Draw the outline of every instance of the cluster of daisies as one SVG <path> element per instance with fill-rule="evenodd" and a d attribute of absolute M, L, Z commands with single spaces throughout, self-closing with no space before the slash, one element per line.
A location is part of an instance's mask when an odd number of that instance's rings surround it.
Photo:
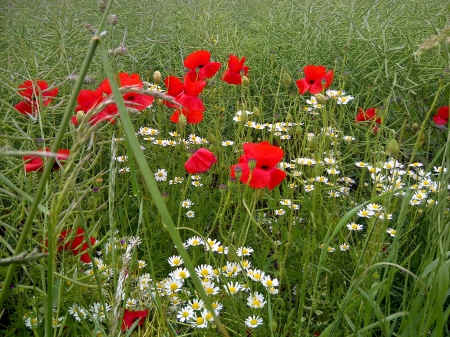
<path fill-rule="evenodd" d="M 250 259 L 254 250 L 250 247 L 240 247 L 233 251 L 234 261 L 219 259 L 213 255 L 218 254 L 226 257 L 231 248 L 222 245 L 220 241 L 193 236 L 183 243 L 186 249 L 200 249 L 207 261 L 215 261 L 215 264 L 202 263 L 195 266 L 195 272 L 201 280 L 204 290 L 211 300 L 215 315 L 220 316 L 225 307 L 222 301 L 236 309 L 250 311 L 250 315 L 241 323 L 249 328 L 255 328 L 264 323 L 260 312 L 267 304 L 267 296 L 278 294 L 279 280 L 269 274 L 253 266 Z M 167 315 L 179 323 L 181 327 L 185 326 L 203 329 L 214 326 L 213 314 L 207 310 L 203 301 L 197 294 L 190 279 L 190 272 L 183 266 L 184 262 L 180 256 L 173 255 L 166 260 L 172 269 L 166 278 L 157 281 L 146 271 L 147 263 L 143 260 L 138 260 L 134 266 L 126 269 L 126 278 L 120 288 L 125 290 L 119 295 L 121 301 L 120 306 L 129 311 L 150 310 L 163 303 Z M 59 311 L 53 321 L 55 327 L 59 327 L 69 319 L 103 328 L 114 319 L 112 309 L 114 305 L 112 299 L 117 297 L 113 281 L 114 269 L 118 273 L 123 266 L 121 262 L 131 243 L 140 239 L 133 237 L 117 238 L 98 247 L 97 256 L 89 263 L 83 263 L 83 269 L 75 270 L 71 277 L 85 283 L 97 285 L 99 281 L 102 289 L 101 295 L 96 288 L 84 289 L 84 297 L 93 300 L 90 304 L 85 302 L 73 303 L 65 312 Z M 38 310 L 32 310 L 24 315 L 24 324 L 34 330 L 41 322 Z M 70 284 L 67 292 L 78 285 Z M 115 255 L 115 269 L 113 265 L 113 250 Z M 191 201 L 185 200 L 185 205 L 189 205 Z M 198 253 L 193 252 L 196 256 L 203 255 Z M 219 260 L 224 262 L 219 265 Z M 112 302 L 103 301 L 106 299 Z"/>

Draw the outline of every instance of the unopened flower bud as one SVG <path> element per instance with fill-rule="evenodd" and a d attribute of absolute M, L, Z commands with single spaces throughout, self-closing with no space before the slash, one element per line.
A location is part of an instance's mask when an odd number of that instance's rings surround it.
<path fill-rule="evenodd" d="M 284 72 L 282 76 L 282 80 L 285 86 L 287 87 L 292 83 L 292 79 L 290 75 L 288 74 L 290 73 Z"/>
<path fill-rule="evenodd" d="M 184 129 L 186 127 L 187 123 L 187 119 L 185 115 L 184 114 L 180 114 L 178 118 L 178 124 L 181 129 Z"/>
<path fill-rule="evenodd" d="M 240 166 L 236 166 L 235 168 L 234 166 L 234 172 L 236 179 L 240 179 L 242 175 L 242 168 Z"/>
<path fill-rule="evenodd" d="M 83 120 L 85 117 L 85 115 L 83 111 L 78 111 L 76 115 L 76 119 L 78 124 L 80 124 Z"/>
<path fill-rule="evenodd" d="M 94 186 L 98 187 L 102 186 L 103 182 L 103 178 L 96 178 L 94 181 Z"/>
<path fill-rule="evenodd" d="M 242 85 L 246 87 L 250 86 L 249 85 L 249 78 L 247 76 L 243 76 L 242 79 Z"/>
<path fill-rule="evenodd" d="M 286 117 L 286 122 L 288 123 L 292 123 L 294 120 L 292 115 L 289 111 Z"/>
<path fill-rule="evenodd" d="M 248 165 L 249 169 L 252 170 L 256 167 L 257 161 L 256 159 L 252 158 L 250 160 L 249 158 Z"/>
<path fill-rule="evenodd" d="M 300 135 L 301 137 L 303 133 L 303 129 L 302 126 L 298 125 L 297 125 L 294 130 L 295 135 L 300 137 Z"/>
<path fill-rule="evenodd" d="M 391 139 L 387 145 L 387 150 L 390 156 L 397 157 L 400 151 L 400 150 L 398 142 L 394 139 Z"/>
<path fill-rule="evenodd" d="M 203 179 L 202 179 L 205 186 L 207 187 L 211 186 L 212 182 L 212 177 L 213 176 L 209 175 L 207 176 Z"/>
<path fill-rule="evenodd" d="M 212 144 L 216 144 L 217 142 L 217 141 L 214 135 L 212 134 L 208 134 L 206 138 L 208 142 Z"/>
<path fill-rule="evenodd" d="M 255 195 L 258 199 L 262 199 L 265 195 L 265 188 L 257 188 L 259 189 L 255 189 Z"/>
<path fill-rule="evenodd" d="M 162 76 L 160 72 L 161 71 L 155 71 L 153 74 L 154 83 L 158 84 L 162 83 Z"/>
<path fill-rule="evenodd" d="M 326 97 L 324 95 L 320 94 L 316 94 L 315 97 L 315 98 L 317 102 L 317 103 L 321 104 L 325 104 L 326 102 Z"/>
<path fill-rule="evenodd" d="M 419 124 L 417 123 L 413 123 L 412 126 L 411 126 L 414 131 L 418 131 L 420 128 Z"/>
<path fill-rule="evenodd" d="M 309 150 L 314 151 L 318 149 L 319 147 L 319 141 L 317 137 L 312 137 L 312 138 L 309 142 L 308 146 Z"/>
<path fill-rule="evenodd" d="M 258 107 L 254 107 L 253 109 L 253 113 L 255 117 L 259 117 L 260 115 L 260 109 Z"/>
<path fill-rule="evenodd" d="M 246 124 L 248 121 L 248 115 L 246 111 L 247 110 L 241 110 L 241 112 L 240 121 L 244 124 Z"/>

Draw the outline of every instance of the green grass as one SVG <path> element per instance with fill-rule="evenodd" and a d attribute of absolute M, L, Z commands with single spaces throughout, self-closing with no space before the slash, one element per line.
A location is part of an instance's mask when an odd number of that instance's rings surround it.
<path fill-rule="evenodd" d="M 0 329 L 5 336 L 119 335 L 126 299 L 138 299 L 132 310 L 150 310 L 144 324 L 121 335 L 144 336 L 244 336 L 251 331 L 251 336 L 352 336 L 447 336 L 450 311 L 448 173 L 436 174 L 432 167 L 449 167 L 449 129 L 437 129 L 431 118 L 441 106 L 449 105 L 449 46 L 445 32 L 437 37 L 442 42 L 418 55 L 419 46 L 448 26 L 450 7 L 444 2 L 408 1 L 246 1 L 190 1 L 116 1 L 108 14 L 117 15 L 118 24 L 105 23 L 102 36 L 91 39 L 103 16 L 96 1 L 9 1 L 0 3 L 0 53 L 2 61 L 0 76 L 0 278 Z M 120 72 L 138 73 L 144 81 L 153 81 L 153 72 L 184 77 L 183 58 L 198 49 L 210 50 L 213 60 L 223 63 L 219 73 L 209 81 L 201 96 L 206 108 L 202 123 L 183 127 L 168 121 L 173 110 L 158 103 L 139 114 L 128 113 L 118 92 L 114 96 L 121 113 L 116 125 L 102 124 L 95 128 L 70 124 L 78 88 L 94 89 L 106 78 Z M 237 163 L 243 143 L 267 141 L 284 149 L 284 163 L 299 158 L 336 159 L 340 175 L 325 172 L 331 165 L 297 165 L 275 190 L 255 190 L 241 183 L 229 183 L 230 166 Z M 278 294 L 272 294 L 242 271 L 232 279 L 223 275 L 214 280 L 221 293 L 205 296 L 199 278 L 189 277 L 176 298 L 156 289 L 174 268 L 168 265 L 167 258 L 180 253 L 192 275 L 194 267 L 206 263 L 219 271 L 229 263 L 244 263 L 235 251 L 242 246 L 255 250 L 247 259 L 253 267 L 279 280 Z M 369 169 L 355 166 L 359 160 L 380 167 L 392 158 L 405 166 L 417 161 L 442 188 L 425 191 L 435 204 L 410 205 L 419 181 L 402 174 L 402 190 L 384 190 L 371 179 Z M 309 64 L 324 65 L 336 73 L 331 89 L 344 90 L 355 98 L 345 106 L 329 99 L 317 117 L 302 110 L 311 95 L 299 95 L 294 81 L 303 77 L 302 68 Z M 196 188 L 183 166 L 191 154 L 183 145 L 161 147 L 135 134 L 142 126 L 160 130 L 157 139 L 177 139 L 168 133 L 176 131 L 185 139 L 192 133 L 208 141 L 202 145 L 190 145 L 190 150 L 206 146 L 219 160 L 199 181 L 204 185 Z M 20 100 L 17 86 L 28 79 L 41 79 L 60 89 L 56 99 L 33 120 L 13 109 Z M 102 249 L 102 262 L 91 268 L 70 251 L 56 252 L 60 232 L 79 228 L 98 240 L 90 254 Z M 175 314 L 197 295 L 211 303 L 219 301 L 224 307 L 218 316 L 223 324 L 210 322 L 205 330 L 179 321 Z M 70 157 L 61 170 L 24 174 L 22 155 L 46 147 L 71 149 Z M 250 86 L 229 86 L 220 80 L 230 54 L 245 56 L 249 71 Z M 292 139 L 284 140 L 273 131 L 253 129 L 232 120 L 237 110 L 249 110 L 248 120 L 260 123 L 293 122 L 300 124 L 283 132 Z M 248 293 L 226 294 L 223 287 L 232 280 L 264 295 L 266 303 L 261 310 L 247 306 Z M 183 249 L 181 243 L 196 235 L 218 241 L 230 250 L 227 255 L 205 251 L 202 246 Z M 357 110 L 375 107 L 383 122 L 378 132 L 372 132 L 370 122 L 355 124 Z M 371 202 L 380 204 L 393 220 L 357 217 L 357 212 Z M 261 316 L 263 325 L 249 330 L 243 322 L 251 315 Z M 93 303 L 112 306 L 103 319 L 93 313 Z M 75 304 L 90 313 L 80 322 L 69 311 Z M 16 256 L 22 252 L 41 251 L 48 239 L 48 256 Z M 190 219 L 179 203 L 190 198 L 195 216 Z M 168 171 L 167 181 L 157 183 L 152 175 L 161 168 Z M 123 259 L 131 237 L 139 237 L 142 242 Z M 154 295 L 138 287 L 147 272 Z M 362 231 L 350 232 L 346 225 L 352 221 L 364 226 Z M 341 187 L 350 189 L 335 199 L 327 194 Z M 25 317 L 38 319 L 33 330 L 25 326 Z M 285 198 L 300 206 L 298 211 L 281 204 Z M 333 185 L 308 180 L 325 175 Z M 333 127 L 338 138 L 326 134 L 324 127 Z M 351 186 L 337 179 L 343 176 L 355 180 Z M 175 177 L 184 177 L 182 184 L 168 184 Z M 129 156 L 127 163 L 114 160 L 119 156 Z M 344 242 L 351 248 L 345 252 L 338 248 Z M 224 140 L 234 141 L 234 146 L 221 146 Z M 397 230 L 394 238 L 385 232 L 390 228 Z M 292 83 L 283 83 L 284 74 L 289 74 Z M 343 135 L 355 137 L 353 141 L 343 141 Z M 118 245 L 107 255 L 107 245 Z M 131 173 L 118 173 L 128 165 Z M 53 329 L 54 317 L 62 321 Z M 78 76 L 84 72 L 88 77 L 85 81 Z M 147 265 L 139 269 L 139 260 Z M 126 53 L 116 52 L 124 46 Z"/>

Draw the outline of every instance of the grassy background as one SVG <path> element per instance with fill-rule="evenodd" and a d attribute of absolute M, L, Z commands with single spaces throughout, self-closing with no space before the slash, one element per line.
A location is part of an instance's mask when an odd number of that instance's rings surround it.
<path fill-rule="evenodd" d="M 437 98 L 437 106 L 448 105 L 448 74 L 444 69 L 450 67 L 448 45 L 443 44 L 419 57 L 412 55 L 423 41 L 441 30 L 449 21 L 450 5 L 444 1 L 246 1 L 194 1 L 116 1 L 111 12 L 117 16 L 118 24 L 105 27 L 107 49 L 126 47 L 127 54 L 110 58 L 118 71 L 137 72 L 146 81 L 155 70 L 179 76 L 183 73 L 182 59 L 191 52 L 200 49 L 210 50 L 213 60 L 226 64 L 228 54 L 248 57 L 251 85 L 245 97 L 249 110 L 259 106 L 266 122 L 275 113 L 283 120 L 291 109 L 291 94 L 297 94 L 296 87 L 280 85 L 281 71 L 286 71 L 295 79 L 303 77 L 301 70 L 305 64 L 322 64 L 336 71 L 335 87 L 343 88 L 355 97 L 355 103 L 346 107 L 342 126 L 365 138 L 346 150 L 345 166 L 349 169 L 360 153 L 364 159 L 375 159 L 374 150 L 382 149 L 391 136 L 401 140 L 402 159 L 408 160 L 418 136 L 412 130 L 413 123 L 421 124 L 441 85 L 441 96 Z M 92 35 L 88 25 L 95 27 L 101 16 L 97 1 L 2 1 L 0 5 L 0 57 L 2 61 L 0 76 L 0 146 L 6 149 L 28 150 L 43 146 L 34 139 L 43 137 L 47 146 L 54 139 L 74 82 L 71 76 L 78 74 Z M 332 317 L 347 304 L 351 304 L 345 320 L 362 327 L 381 320 L 379 315 L 373 315 L 377 303 L 383 303 L 386 318 L 392 308 L 420 311 L 420 286 L 412 286 L 411 296 L 407 297 L 410 281 L 406 275 L 398 276 L 393 270 L 382 267 L 380 283 L 365 280 L 364 289 L 372 291 L 369 297 L 352 293 L 366 274 L 353 271 L 356 261 L 364 268 L 370 259 L 361 261 L 357 253 L 351 257 L 337 257 L 327 264 L 332 276 L 322 277 L 311 268 L 311 279 L 300 271 L 321 256 L 316 248 L 329 229 L 328 223 L 337 222 L 351 207 L 351 201 L 329 204 L 317 195 L 303 204 L 305 217 L 317 211 L 314 227 L 289 227 L 287 244 L 274 252 L 270 245 L 262 245 L 254 261 L 262 269 L 274 270 L 278 268 L 286 272 L 284 295 L 273 304 L 275 321 L 281 323 L 274 335 L 288 335 L 293 331 L 311 331 L 316 309 L 325 310 L 325 317 Z M 144 256 L 138 257 L 153 262 L 155 279 L 167 275 L 164 252 L 176 253 L 149 195 L 133 197 L 128 176 L 119 176 L 112 194 L 107 193 L 112 178 L 106 174 L 102 193 L 89 197 L 83 205 L 87 211 L 76 210 L 94 231 L 103 234 L 111 223 L 111 214 L 121 234 L 138 234 L 144 238 Z M 407 228 L 408 238 L 396 243 L 400 255 L 378 256 L 375 261 L 398 263 L 419 274 L 440 254 L 448 251 L 448 244 L 438 248 L 431 245 L 443 233 L 426 229 L 438 215 L 413 213 L 404 202 L 390 204 L 405 216 L 397 222 Z M 216 84 L 202 94 L 208 111 L 206 118 L 195 130 L 204 136 L 217 127 L 223 139 L 252 140 L 263 136 L 237 131 L 231 121 L 240 91 Z M 17 85 L 29 78 L 39 78 L 59 87 L 60 94 L 38 126 L 11 108 L 21 99 L 16 91 Z M 76 198 L 91 188 L 94 178 L 109 168 L 111 134 L 122 135 L 124 130 L 106 127 L 97 133 L 92 166 L 86 165 L 77 180 L 70 198 Z M 27 203 L 14 199 L 6 188 L 1 195 L 2 257 L 10 254 L 27 214 Z M 217 207 L 224 202 L 219 192 L 208 187 L 207 192 L 190 188 L 188 196 L 197 204 L 195 223 L 185 223 L 205 235 L 218 217 Z M 386 105 L 387 130 L 376 139 L 353 126 L 353 120 L 358 108 Z M 0 171 L 20 188 L 33 196 L 39 179 L 36 175 L 25 178 L 20 170 L 23 164 L 20 157 L 0 156 Z M 10 307 L 8 321 L 3 327 L 8 334 L 29 333 L 23 326 L 22 317 L 32 295 L 26 294 Z M 428 162 L 444 158 L 436 155 L 444 142 L 445 133 L 427 127 L 424 145 L 419 151 L 419 158 Z M 177 162 L 168 160 L 167 150 L 159 149 L 146 151 L 147 158 L 155 167 L 182 173 Z M 229 162 L 233 162 L 233 152 L 217 148 L 224 161 L 213 172 L 211 186 L 227 180 Z M 88 72 L 92 80 L 84 87 L 93 88 L 105 78 L 101 56 L 97 53 Z M 228 244 L 237 245 L 246 228 L 238 228 L 232 237 L 226 223 L 221 223 L 215 234 Z M 249 223 L 241 204 L 232 204 L 224 217 L 235 223 Z M 27 284 L 42 277 L 42 269 L 23 269 L 14 282 Z M 43 204 L 49 206 L 55 193 L 65 185 L 56 174 L 53 183 L 48 186 Z M 292 145 L 292 155 L 307 155 L 304 142 Z M 77 138 L 72 127 L 62 143 L 68 149 Z M 248 234 L 252 246 L 257 246 L 263 238 L 252 228 Z M 38 216 L 34 232 L 40 239 L 46 218 Z M 289 295 L 300 278 L 302 297 L 294 300 Z M 258 203 L 258 208 L 274 208 L 280 192 L 274 191 L 274 198 L 267 203 Z M 135 123 L 137 127 L 154 123 L 154 117 L 140 116 Z M 168 117 L 159 115 L 157 127 L 167 132 L 175 127 L 160 122 Z M 359 201 L 374 195 L 372 191 L 365 191 L 361 184 L 358 190 Z M 179 204 L 173 200 L 167 204 L 174 217 L 178 214 Z M 108 213 L 105 207 L 94 209 L 110 200 L 116 206 Z M 163 190 L 173 195 L 180 193 L 176 188 L 164 185 Z M 299 328 L 297 323 L 304 315 L 309 328 Z M 71 293 L 64 301 L 70 302 L 80 295 Z M 125 145 L 119 144 L 118 154 L 126 154 Z M 181 233 L 185 239 L 193 234 L 189 229 Z M 28 243 L 28 250 L 38 243 L 37 239 Z M 169 331 L 161 317 L 162 332 Z M 218 126 L 217 117 L 222 113 L 226 114 Z M 224 317 L 225 322 L 233 322 L 232 315 Z M 380 335 L 389 335 L 385 330 L 377 330 Z M 213 207 L 206 206 L 212 200 L 217 201 Z M 200 256 L 198 261 L 208 261 L 208 257 Z M 423 252 L 413 251 L 419 244 Z M 70 220 L 81 221 L 77 214 Z M 443 289 L 436 284 L 436 294 Z M 417 314 L 422 319 L 427 311 Z M 392 292 L 386 291 L 387 283 Z"/>

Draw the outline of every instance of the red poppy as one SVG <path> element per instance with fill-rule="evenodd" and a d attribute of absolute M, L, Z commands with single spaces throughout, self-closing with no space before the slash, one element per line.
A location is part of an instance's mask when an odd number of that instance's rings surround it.
<path fill-rule="evenodd" d="M 126 309 L 125 309 L 122 326 L 122 331 L 129 329 L 134 323 L 135 321 L 139 320 L 139 321 L 138 325 L 142 325 L 144 323 L 145 319 L 148 315 L 148 310 L 144 310 L 140 311 L 138 310 L 134 311 L 130 311 Z"/>
<path fill-rule="evenodd" d="M 141 111 L 153 104 L 154 98 L 153 96 L 146 95 L 133 92 L 129 92 L 122 95 L 127 107 L 130 107 Z M 140 78 L 138 74 L 119 73 L 119 87 L 128 86 L 132 86 L 136 88 L 143 88 L 143 83 Z M 101 90 L 108 95 L 112 94 L 112 90 L 108 79 L 105 79 L 100 85 Z"/>
<path fill-rule="evenodd" d="M 81 90 L 78 96 L 77 101 L 79 105 L 75 109 L 75 111 L 84 111 L 82 112 L 87 113 L 92 109 L 99 105 L 104 99 L 102 88 L 100 87 L 95 90 Z M 110 104 L 104 109 L 100 112 L 96 114 L 89 119 L 89 123 L 92 125 L 96 124 L 102 121 L 107 121 L 112 123 L 110 124 L 115 124 L 116 120 L 114 117 L 118 112 L 116 104 Z M 71 118 L 73 125 L 78 125 L 78 121 L 76 116 Z"/>
<path fill-rule="evenodd" d="M 240 178 L 240 182 L 247 184 L 253 188 L 262 188 L 267 187 L 271 190 L 281 183 L 286 176 L 285 172 L 275 167 L 282 159 L 284 155 L 284 151 L 280 148 L 272 145 L 267 142 L 262 142 L 258 143 L 243 143 L 244 154 L 239 159 L 239 163 L 231 167 L 231 176 L 235 178 L 235 168 L 239 166 L 242 170 L 242 174 Z M 249 165 L 255 165 L 251 172 Z M 251 179 L 249 179 L 251 173 Z"/>
<path fill-rule="evenodd" d="M 433 116 L 433 120 L 438 126 L 442 126 L 448 124 L 449 118 L 449 106 L 446 106 L 439 108 L 437 113 Z"/>
<path fill-rule="evenodd" d="M 29 156 L 24 156 L 22 160 L 26 161 L 25 166 L 25 171 L 28 173 L 34 171 L 42 171 L 43 169 L 44 162 L 41 156 L 31 155 Z M 61 164 L 68 159 L 70 152 L 69 150 L 65 149 L 61 149 L 57 151 L 57 160 L 61 162 Z M 56 160 L 55 161 L 53 165 L 53 170 L 57 170 L 61 167 L 60 166 Z M 49 152 L 51 151 L 48 148 L 44 149 L 40 149 L 37 151 L 44 152 Z"/>
<path fill-rule="evenodd" d="M 187 73 L 191 80 L 192 81 L 196 81 L 205 79 L 213 77 L 218 71 L 221 65 L 219 62 L 210 62 L 210 52 L 205 50 L 198 50 L 188 55 L 184 61 L 184 66 L 190 70 Z"/>
<path fill-rule="evenodd" d="M 185 115 L 188 123 L 192 124 L 196 124 L 201 122 L 203 118 L 204 106 L 201 100 L 198 96 L 200 94 L 207 83 L 206 81 L 192 81 L 189 76 L 185 76 L 183 83 L 179 78 L 172 76 L 168 76 L 164 81 L 167 88 L 167 94 L 175 98 L 176 101 L 184 107 L 182 108 L 177 108 L 170 118 L 171 121 L 177 123 L 180 114 Z M 165 102 L 166 106 L 173 107 L 175 106 L 169 102 Z"/>
<path fill-rule="evenodd" d="M 364 111 L 361 109 L 359 109 L 359 111 L 356 117 L 356 122 L 361 122 L 371 120 L 376 120 L 374 121 L 378 124 L 381 124 L 381 119 L 376 113 L 376 108 L 369 108 L 368 110 Z"/>
<path fill-rule="evenodd" d="M 324 66 L 308 65 L 303 68 L 304 76 L 306 77 L 296 81 L 296 84 L 301 95 L 308 91 L 313 95 L 320 93 L 326 88 L 328 88 L 333 80 L 334 74 L 333 70 L 326 72 L 326 67 Z M 325 80 L 325 84 L 321 83 Z"/>
<path fill-rule="evenodd" d="M 42 96 L 42 103 L 44 107 L 51 103 L 53 99 L 58 93 L 58 87 L 48 91 L 48 86 L 47 82 L 40 80 L 34 81 L 28 80 L 19 85 L 19 94 L 26 99 L 13 107 L 19 111 L 19 112 L 25 115 L 36 115 L 38 111 L 39 100 L 39 96 Z"/>
<path fill-rule="evenodd" d="M 195 152 L 186 162 L 184 166 L 187 172 L 191 174 L 196 174 L 205 172 L 209 170 L 213 164 L 217 162 L 217 158 L 213 153 L 208 150 L 204 148 L 201 148 Z"/>
<path fill-rule="evenodd" d="M 247 76 L 248 74 L 249 67 L 248 66 L 244 66 L 244 63 L 247 57 L 243 57 L 240 61 L 238 57 L 234 55 L 230 55 L 229 58 L 228 64 L 228 68 L 225 73 L 222 79 L 229 84 L 238 85 L 242 84 L 242 76 Z"/>

